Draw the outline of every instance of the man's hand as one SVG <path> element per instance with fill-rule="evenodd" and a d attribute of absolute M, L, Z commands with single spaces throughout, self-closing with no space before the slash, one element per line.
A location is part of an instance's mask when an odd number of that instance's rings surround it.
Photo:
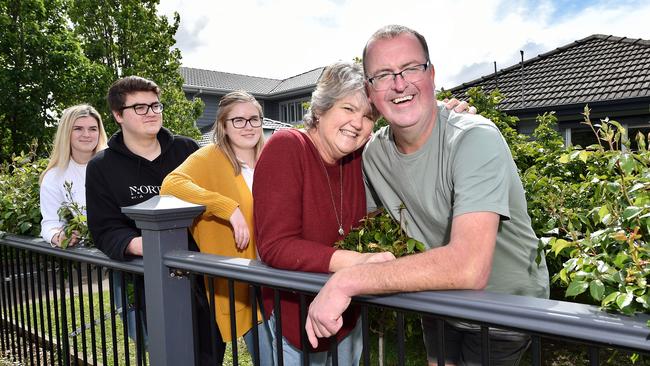
<path fill-rule="evenodd" d="M 356 263 L 359 264 L 380 263 L 385 262 L 396 259 L 394 255 L 390 252 L 381 252 L 377 253 L 363 253 L 358 262 Z"/>
<path fill-rule="evenodd" d="M 142 237 L 140 236 L 132 239 L 126 249 L 126 253 L 132 255 L 138 256 L 142 256 L 143 254 L 143 248 Z"/>
<path fill-rule="evenodd" d="M 455 98 L 450 99 L 452 100 L 444 99 L 443 102 L 446 103 L 445 106 L 448 109 L 452 109 L 456 112 L 459 113 L 466 112 L 470 114 L 475 114 L 477 113 L 477 109 L 475 107 L 471 106 L 466 102 L 465 101 L 461 101 Z"/>
<path fill-rule="evenodd" d="M 343 320 L 342 315 L 349 305 L 351 301 L 351 297 L 343 293 L 337 286 L 337 275 L 342 272 L 335 273 L 321 290 L 311 304 L 310 304 L 305 327 L 309 341 L 314 348 L 318 346 L 318 338 L 324 338 L 329 337 L 337 333 L 341 328 L 343 324 Z"/>
<path fill-rule="evenodd" d="M 243 250 L 247 248 L 249 242 L 250 236 L 249 229 L 245 219 L 240 209 L 237 207 L 231 216 L 229 220 L 232 226 L 236 246 L 239 250 Z"/>

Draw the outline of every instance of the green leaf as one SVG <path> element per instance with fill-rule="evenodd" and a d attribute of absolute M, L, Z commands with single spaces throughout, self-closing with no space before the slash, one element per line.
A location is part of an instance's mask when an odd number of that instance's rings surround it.
<path fill-rule="evenodd" d="M 415 240 L 411 238 L 412 239 L 408 239 L 406 243 L 407 247 L 407 252 L 409 253 L 413 253 L 415 246 Z"/>
<path fill-rule="evenodd" d="M 624 264 L 630 260 L 630 256 L 625 251 L 621 251 L 617 253 L 615 259 L 614 257 L 613 263 L 617 266 L 615 267 L 621 268 L 625 265 Z"/>
<path fill-rule="evenodd" d="M 566 297 L 571 296 L 575 297 L 576 296 L 582 293 L 588 288 L 589 284 L 585 281 L 574 281 L 569 284 L 565 294 Z"/>
<path fill-rule="evenodd" d="M 621 293 L 616 299 L 616 303 L 621 310 L 622 310 L 630 305 L 633 299 L 633 294 L 631 293 Z"/>
<path fill-rule="evenodd" d="M 569 162 L 569 154 L 562 154 L 559 160 L 560 163 L 565 164 Z"/>
<path fill-rule="evenodd" d="M 579 154 L 579 159 L 584 162 L 586 163 L 591 153 L 585 150 L 581 150 Z"/>
<path fill-rule="evenodd" d="M 628 220 L 633 218 L 637 216 L 642 212 L 643 212 L 643 208 L 638 207 L 634 206 L 629 206 L 624 210 L 622 215 L 623 219 Z"/>
<path fill-rule="evenodd" d="M 632 157 L 628 154 L 622 154 L 622 155 L 619 160 L 621 168 L 625 173 L 626 175 L 630 175 L 633 173 L 636 164 L 634 158 Z"/>
<path fill-rule="evenodd" d="M 616 299 L 621 293 L 617 291 L 611 293 L 604 298 L 601 303 L 602 306 L 606 306 L 615 301 Z"/>
<path fill-rule="evenodd" d="M 552 243 L 551 248 L 554 252 L 555 256 L 556 256 L 565 248 L 573 246 L 575 244 L 572 242 L 570 242 L 563 239 L 557 239 Z"/>
<path fill-rule="evenodd" d="M 607 215 L 609 214 L 609 208 L 608 210 L 607 206 L 603 206 L 599 209 L 598 214 L 598 216 L 601 222 L 603 222 L 603 218 Z"/>
<path fill-rule="evenodd" d="M 604 294 L 605 288 L 604 284 L 599 280 L 594 280 L 596 281 L 592 281 L 589 285 L 590 293 L 591 297 L 598 301 L 602 300 Z"/>
<path fill-rule="evenodd" d="M 567 274 L 567 272 L 565 268 L 562 268 L 559 273 L 560 277 L 563 282 L 564 283 L 568 283 L 569 281 Z"/>

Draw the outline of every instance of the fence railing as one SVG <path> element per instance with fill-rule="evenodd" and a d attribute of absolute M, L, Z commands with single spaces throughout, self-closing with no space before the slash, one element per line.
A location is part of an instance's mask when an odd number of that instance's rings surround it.
<path fill-rule="evenodd" d="M 192 313 L 191 279 L 204 276 L 229 279 L 230 283 L 241 282 L 274 290 L 277 310 L 280 291 L 291 291 L 301 295 L 301 318 L 305 316 L 307 299 L 318 291 L 327 279 L 326 275 L 273 269 L 257 261 L 223 257 L 188 251 L 186 229 L 203 208 L 164 195 L 123 210 L 142 228 L 144 247 L 143 261 L 114 262 L 95 249 L 84 248 L 58 249 L 50 247 L 38 239 L 7 235 L 0 239 L 0 274 L 4 280 L 0 294 L 1 317 L 0 344 L 5 356 L 27 364 L 116 364 L 189 365 L 201 363 L 197 354 L 196 320 Z M 490 346 L 488 339 L 489 327 L 510 329 L 532 335 L 531 364 L 542 365 L 542 339 L 560 339 L 585 345 L 591 366 L 600 364 L 601 349 L 617 349 L 645 354 L 650 353 L 649 315 L 627 316 L 602 312 L 595 306 L 478 291 L 436 291 L 382 296 L 360 296 L 352 300 L 362 307 L 362 322 L 364 343 L 363 364 L 370 365 L 368 306 L 397 311 L 397 353 L 399 365 L 406 362 L 404 315 L 410 313 L 435 317 L 441 322 L 446 319 L 460 320 L 480 325 L 483 338 L 481 349 L 483 364 L 489 364 Z M 121 325 L 122 337 L 116 336 L 120 321 L 113 293 L 113 277 L 105 273 L 129 273 L 144 277 L 146 300 L 146 337 L 134 337 L 125 319 Z M 232 340 L 233 364 L 238 362 L 238 343 Z M 127 295 L 122 291 L 122 308 L 126 309 Z M 142 334 L 141 322 L 135 320 L 137 334 Z M 438 360 L 442 364 L 444 349 L 438 349 Z M 254 364 L 266 364 L 269 360 L 254 359 Z M 255 291 L 251 291 L 253 304 L 257 304 Z M 280 351 L 276 363 L 283 364 Z M 439 339 L 444 339 L 444 332 L 439 332 Z M 106 292 L 102 282 L 108 282 Z M 310 364 L 306 357 L 302 364 Z"/>

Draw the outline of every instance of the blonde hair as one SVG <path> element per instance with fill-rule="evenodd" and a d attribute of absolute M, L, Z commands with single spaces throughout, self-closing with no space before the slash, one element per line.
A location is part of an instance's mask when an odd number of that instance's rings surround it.
<path fill-rule="evenodd" d="M 259 113 L 259 117 L 263 120 L 263 111 L 261 105 L 252 95 L 245 91 L 234 91 L 222 97 L 218 104 L 218 109 L 217 118 L 213 126 L 213 141 L 216 147 L 221 149 L 228 159 L 232 166 L 236 176 L 241 174 L 241 164 L 237 158 L 232 147 L 229 139 L 226 133 L 226 129 L 227 117 L 235 103 L 251 103 L 256 107 Z M 255 147 L 255 162 L 258 159 L 265 142 L 263 131 Z"/>
<path fill-rule="evenodd" d="M 42 173 L 39 180 L 39 184 L 42 183 L 43 178 L 49 170 L 56 167 L 62 170 L 67 168 L 71 157 L 71 135 L 74 123 L 77 119 L 88 116 L 92 117 L 97 121 L 99 134 L 97 145 L 93 151 L 93 155 L 107 147 L 107 138 L 103 123 L 100 115 L 95 108 L 86 104 L 80 104 L 68 108 L 63 111 L 61 118 L 59 122 L 54 140 L 53 147 L 47 167 Z"/>

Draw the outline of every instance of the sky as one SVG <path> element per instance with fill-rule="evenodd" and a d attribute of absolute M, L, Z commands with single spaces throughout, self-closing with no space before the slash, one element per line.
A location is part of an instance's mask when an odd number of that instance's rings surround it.
<path fill-rule="evenodd" d="M 218 1 L 190 0 L 160 0 L 159 14 L 170 15 L 175 11 L 180 14 L 181 24 L 176 36 L 177 46 L 182 52 L 182 66 L 277 79 L 285 79 L 340 60 L 349 61 L 361 56 L 363 47 L 372 33 L 386 24 L 401 24 L 416 30 L 426 37 L 436 72 L 436 87 L 447 89 L 494 72 L 494 61 L 500 70 L 521 61 L 520 49 L 526 60 L 597 33 L 629 38 L 650 40 L 650 0 L 595 1 L 581 0 L 450 0 L 446 1 L 428 0 L 389 1 L 385 0 L 244 0 Z"/>

